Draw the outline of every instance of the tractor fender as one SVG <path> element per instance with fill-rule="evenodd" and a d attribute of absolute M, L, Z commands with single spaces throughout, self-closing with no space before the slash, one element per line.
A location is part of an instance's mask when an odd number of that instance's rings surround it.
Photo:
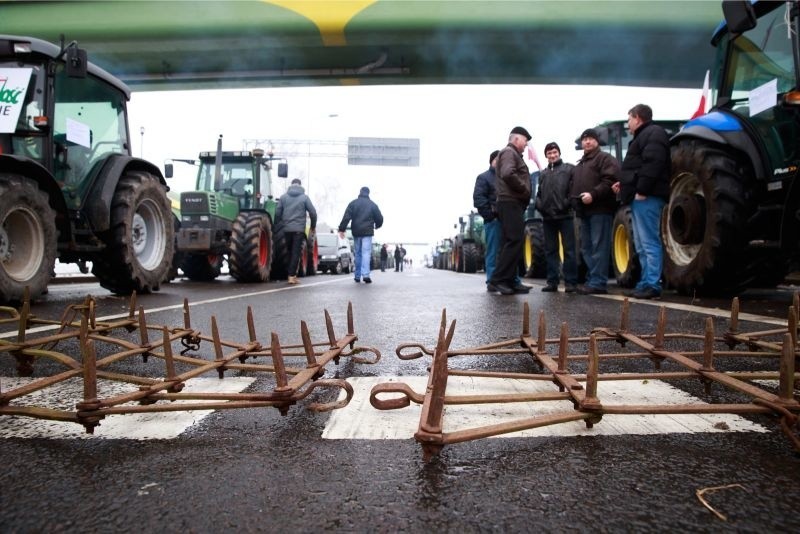
<path fill-rule="evenodd" d="M 63 194 L 59 185 L 52 174 L 44 166 L 29 158 L 4 153 L 0 158 L 0 168 L 5 172 L 16 174 L 26 177 L 36 182 L 42 190 L 46 192 L 49 198 L 49 205 L 60 215 L 65 217 L 57 217 L 57 228 L 59 232 L 59 239 L 63 241 L 71 239 L 71 232 L 68 222 L 67 209 Z"/>
<path fill-rule="evenodd" d="M 758 149 L 739 119 L 732 114 L 719 111 L 714 111 L 687 122 L 681 130 L 671 138 L 671 145 L 676 146 L 681 140 L 692 139 L 697 139 L 729 147 L 743 154 L 751 163 L 756 179 L 761 180 L 765 179 L 767 174 L 764 168 L 764 162 Z"/>
<path fill-rule="evenodd" d="M 170 191 L 159 168 L 151 163 L 141 159 L 119 154 L 115 154 L 108 157 L 95 178 L 84 207 L 84 214 L 96 232 L 102 232 L 110 229 L 111 206 L 117 186 L 121 178 L 126 171 L 141 171 L 146 172 L 158 178 L 161 183 Z"/>

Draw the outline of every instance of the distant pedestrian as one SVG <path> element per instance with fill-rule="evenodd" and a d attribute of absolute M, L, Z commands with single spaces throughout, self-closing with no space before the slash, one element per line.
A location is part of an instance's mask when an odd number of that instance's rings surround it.
<path fill-rule="evenodd" d="M 380 250 L 380 268 L 381 272 L 385 272 L 387 266 L 388 260 L 388 245 L 384 243 Z"/>
<path fill-rule="evenodd" d="M 490 154 L 489 161 L 490 166 L 487 170 L 477 176 L 473 192 L 473 204 L 483 219 L 484 223 L 485 259 L 484 259 L 487 289 L 495 269 L 496 259 L 500 241 L 500 223 L 497 218 L 496 205 L 496 160 L 500 150 L 495 150 Z"/>
<path fill-rule="evenodd" d="M 518 268 L 523 251 L 524 237 L 524 212 L 531 200 L 531 185 L 529 169 L 522 158 L 522 154 L 532 137 L 525 128 L 518 126 L 512 129 L 509 135 L 508 145 L 498 153 L 496 167 L 496 190 L 497 194 L 496 209 L 501 229 L 501 243 L 495 270 L 487 288 L 492 291 L 497 291 L 504 295 L 529 292 L 530 287 L 517 282 Z"/>
<path fill-rule="evenodd" d="M 357 284 L 362 280 L 366 283 L 372 283 L 370 276 L 370 264 L 372 253 L 372 240 L 375 230 L 381 227 L 383 223 L 383 217 L 376 203 L 370 199 L 370 191 L 368 187 L 362 187 L 358 197 L 348 204 L 338 229 L 340 237 L 344 238 L 347 227 L 351 222 L 351 232 L 354 240 L 355 268 L 354 279 Z"/>
<path fill-rule="evenodd" d="M 306 212 L 310 218 L 310 233 L 314 234 L 317 220 L 317 213 L 311 201 L 304 190 L 299 179 L 293 179 L 286 193 L 280 197 L 276 210 L 276 220 L 283 221 L 284 233 L 289 253 L 289 261 L 287 268 L 289 284 L 299 284 L 297 276 L 303 245 L 306 240 Z"/>
<path fill-rule="evenodd" d="M 584 154 L 574 169 L 571 193 L 576 213 L 580 220 L 580 244 L 582 256 L 588 270 L 586 283 L 577 292 L 581 294 L 603 294 L 607 292 L 613 214 L 616 210 L 616 198 L 611 186 L 617 181 L 620 167 L 619 162 L 613 156 L 599 149 L 599 136 L 596 130 L 589 128 L 582 133 L 580 139 Z"/>
<path fill-rule="evenodd" d="M 404 260 L 405 254 L 405 250 L 401 244 L 395 246 L 394 254 L 395 262 L 395 272 L 403 272 Z"/>
<path fill-rule="evenodd" d="M 547 166 L 540 174 L 536 195 L 535 206 L 542 216 L 544 235 L 547 272 L 545 286 L 543 292 L 557 292 L 562 269 L 565 283 L 565 293 L 575 292 L 577 287 L 577 269 L 574 218 L 570 197 L 574 166 L 562 161 L 560 148 L 556 142 L 546 144 L 544 152 L 548 162 Z M 563 248 L 563 266 L 559 253 L 559 237 Z"/>
<path fill-rule="evenodd" d="M 661 217 L 663 209 L 670 196 L 671 163 L 670 156 L 669 137 L 663 127 L 652 122 L 652 108 L 643 104 L 638 104 L 628 111 L 628 128 L 634 135 L 622 164 L 620 181 L 613 185 L 614 191 L 619 193 L 622 204 L 631 206 L 634 244 L 642 270 L 641 277 L 631 294 L 634 298 L 649 299 L 660 297 L 662 289 L 661 282 L 663 255 L 663 245 L 660 234 Z"/>

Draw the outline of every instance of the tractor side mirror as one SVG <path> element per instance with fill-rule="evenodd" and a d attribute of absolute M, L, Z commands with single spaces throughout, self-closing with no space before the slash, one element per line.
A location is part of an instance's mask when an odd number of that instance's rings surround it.
<path fill-rule="evenodd" d="M 287 178 L 288 176 L 288 164 L 284 162 L 285 163 L 279 163 L 278 166 L 278 176 L 282 178 Z"/>
<path fill-rule="evenodd" d="M 722 6 L 724 17 L 730 33 L 740 34 L 757 26 L 757 18 L 751 1 L 724 1 Z"/>
<path fill-rule="evenodd" d="M 86 51 L 75 46 L 70 46 L 66 52 L 66 73 L 68 77 L 75 78 L 85 78 L 87 75 L 87 55 Z"/>
<path fill-rule="evenodd" d="M 164 174 L 165 178 L 172 178 L 174 174 L 174 172 L 173 163 L 169 162 L 170 163 L 165 163 L 164 168 Z"/>

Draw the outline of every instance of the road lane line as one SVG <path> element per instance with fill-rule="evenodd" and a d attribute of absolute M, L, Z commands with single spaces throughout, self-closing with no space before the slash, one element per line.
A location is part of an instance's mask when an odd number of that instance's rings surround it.
<path fill-rule="evenodd" d="M 193 302 L 189 301 L 189 306 L 192 307 L 239 299 L 291 290 L 299 290 L 305 288 L 334 283 L 352 280 L 350 277 L 331 280 L 309 283 L 293 286 L 289 286 L 222 297 Z M 147 314 L 165 311 L 183 309 L 183 303 L 145 310 Z M 28 334 L 44 332 L 55 330 L 61 327 L 54 325 L 50 326 L 43 326 L 32 328 L 26 331 Z M 128 312 L 100 317 L 95 320 L 99 322 L 114 320 L 128 317 Z M 0 333 L 0 339 L 15 337 L 19 334 L 14 330 L 13 332 Z"/>
<path fill-rule="evenodd" d="M 419 393 L 424 393 L 428 378 L 423 376 L 396 376 L 392 377 L 356 377 L 347 379 L 353 386 L 355 394 L 347 407 L 333 411 L 323 431 L 323 439 L 364 439 L 381 440 L 413 438 L 419 423 L 421 405 L 412 404 L 404 409 L 386 411 L 376 410 L 369 404 L 369 395 L 373 385 L 384 382 L 403 382 Z M 501 437 L 584 436 L 738 432 L 769 432 L 766 428 L 737 415 L 721 414 L 682 414 L 678 415 L 607 415 L 590 430 L 582 421 L 555 425 L 506 434 Z M 542 401 L 534 403 L 517 403 L 445 406 L 445 433 L 570 410 L 571 403 L 564 401 Z M 598 386 L 598 396 L 605 405 L 642 404 L 674 404 L 701 403 L 701 400 L 658 380 L 641 381 L 601 381 Z M 468 395 L 498 393 L 551 392 L 555 389 L 552 383 L 541 381 L 450 376 L 448 382 L 447 394 L 452 395 Z"/>

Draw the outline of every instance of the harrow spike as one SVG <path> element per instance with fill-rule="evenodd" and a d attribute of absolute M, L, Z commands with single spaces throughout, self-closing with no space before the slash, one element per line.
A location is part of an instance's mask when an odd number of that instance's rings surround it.
<path fill-rule="evenodd" d="M 529 304 L 527 301 L 523 303 L 523 316 L 522 333 L 522 337 L 530 337 L 530 309 Z"/>
<path fill-rule="evenodd" d="M 183 303 L 183 310 L 184 328 L 187 330 L 191 330 L 191 323 L 189 307 L 188 298 L 184 298 Z"/>
<path fill-rule="evenodd" d="M 313 345 L 307 324 L 305 320 L 301 320 L 301 337 L 307 360 L 307 367 L 310 368 L 317 366 L 316 354 L 314 350 Z"/>
<path fill-rule="evenodd" d="M 250 342 L 253 343 L 257 341 L 255 329 L 254 322 L 253 314 L 251 306 L 247 306 L 246 319 L 248 329 L 249 339 Z"/>
<path fill-rule="evenodd" d="M 795 381 L 794 377 L 795 369 L 795 343 L 792 339 L 791 335 L 788 333 L 784 335 L 780 362 L 779 377 L 779 392 L 780 402 L 786 404 L 795 404 L 794 395 L 794 385 Z"/>
<path fill-rule="evenodd" d="M 331 317 L 327 309 L 325 309 L 324 314 L 327 332 L 329 340 L 330 347 L 335 347 L 337 338 L 336 337 Z"/>

